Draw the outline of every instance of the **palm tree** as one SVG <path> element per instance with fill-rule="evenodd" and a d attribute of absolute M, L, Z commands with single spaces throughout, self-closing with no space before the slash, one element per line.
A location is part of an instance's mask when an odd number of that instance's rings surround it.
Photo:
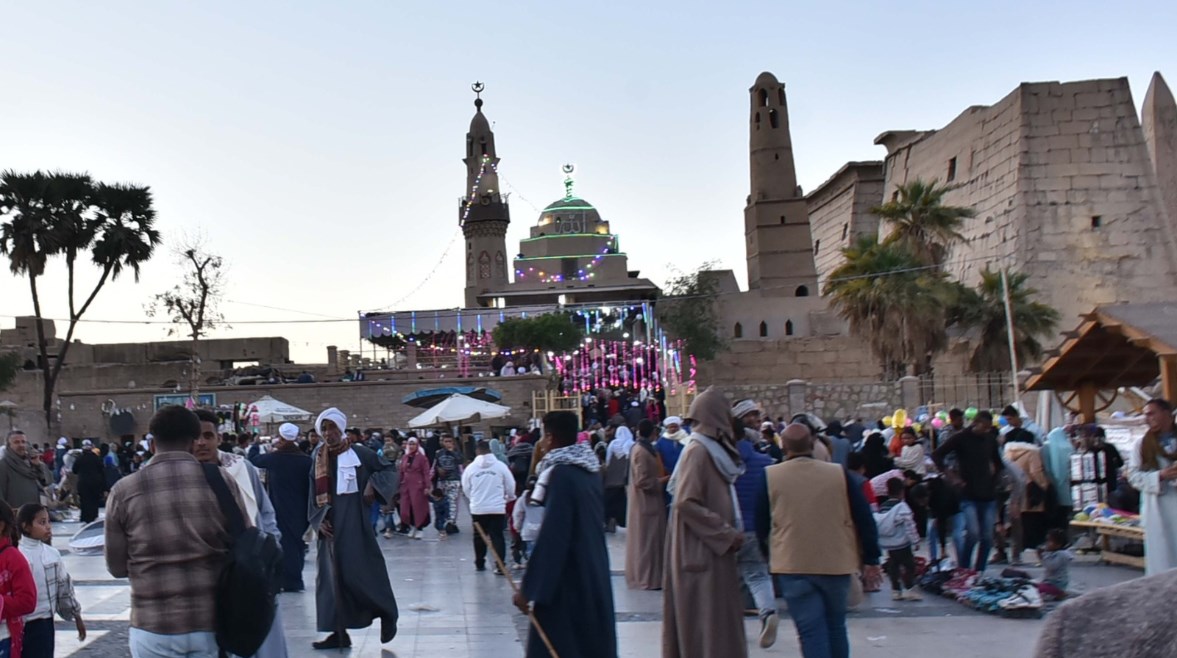
<path fill-rule="evenodd" d="M 832 272 L 823 291 L 841 317 L 849 323 L 851 333 L 867 341 L 882 363 L 887 376 L 903 375 L 910 367 L 916 374 L 928 370 L 932 356 L 946 346 L 945 311 L 950 300 L 950 288 L 939 267 L 926 265 L 904 244 L 894 241 L 880 243 L 873 236 L 864 236 L 843 251 L 845 263 Z"/>
<path fill-rule="evenodd" d="M 132 269 L 137 282 L 141 265 L 149 259 L 160 241 L 160 234 L 153 226 L 155 216 L 149 187 L 95 183 L 88 175 L 56 172 L 23 174 L 7 171 L 0 175 L 0 216 L 9 220 L 0 226 L 0 254 L 8 256 L 10 271 L 27 276 L 35 314 L 43 382 L 43 405 L 48 429 L 52 427 L 53 393 L 79 321 L 108 280 L 116 280 L 126 268 Z M 65 337 L 55 358 L 51 362 L 42 325 L 43 317 L 38 280 L 44 274 L 48 261 L 55 256 L 64 256 L 67 272 L 69 321 Z M 101 272 L 100 278 L 79 305 L 75 290 L 76 261 L 87 251 Z"/>
<path fill-rule="evenodd" d="M 899 186 L 893 200 L 871 209 L 872 213 L 878 216 L 893 229 L 886 241 L 903 244 L 924 264 L 942 265 L 952 244 L 964 241 L 964 236 L 960 232 L 964 219 L 975 216 L 973 208 L 943 205 L 943 197 L 960 186 L 938 186 L 935 180 L 929 183 L 917 179 L 907 184 Z"/>
<path fill-rule="evenodd" d="M 950 310 L 950 322 L 966 330 L 977 330 L 979 341 L 970 358 L 969 369 L 975 372 L 987 372 L 1002 371 L 1010 367 L 1007 323 L 1001 272 L 987 268 L 981 272 L 981 281 L 975 289 L 960 286 L 958 298 Z M 1039 291 L 1027 286 L 1028 274 L 1007 272 L 1011 313 L 1014 330 L 1014 350 L 1019 364 L 1025 364 L 1041 357 L 1044 350 L 1041 340 L 1053 335 L 1060 320 L 1059 311 L 1034 299 Z"/>

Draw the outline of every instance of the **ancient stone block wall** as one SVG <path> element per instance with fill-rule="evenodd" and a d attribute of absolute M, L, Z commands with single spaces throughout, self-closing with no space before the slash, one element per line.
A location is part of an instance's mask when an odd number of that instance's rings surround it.
<path fill-rule="evenodd" d="M 806 197 L 814 241 L 819 291 L 824 289 L 829 273 L 843 263 L 842 249 L 855 242 L 859 236 L 877 234 L 879 222 L 878 217 L 870 213 L 870 209 L 882 202 L 884 184 L 879 163 L 850 163 L 829 180 Z"/>
<path fill-rule="evenodd" d="M 1031 274 L 1034 285 L 1042 291 L 1044 299 L 1063 314 L 1063 329 L 1096 305 L 1124 301 L 1158 301 L 1172 299 L 1172 286 L 1177 280 L 1177 247 L 1162 210 L 1161 201 L 1127 80 L 1121 79 L 1023 85 L 1024 127 L 1020 173 L 1021 200 L 1025 209 L 1023 226 L 1018 227 L 1020 268 Z"/>
<path fill-rule="evenodd" d="M 1026 83 L 991 107 L 971 107 L 947 126 L 894 150 L 887 158 L 885 195 L 888 199 L 898 185 L 920 178 L 963 185 L 946 196 L 946 203 L 972 207 L 978 212 L 961 230 L 967 243 L 952 250 L 947 270 L 967 285 L 975 284 L 986 265 L 1026 271 L 1046 302 L 1062 312 L 1065 325 L 1097 304 L 1121 301 L 1148 301 L 1171 296 L 1169 290 L 1177 280 L 1177 241 L 1164 227 L 1160 198 L 1126 78 L 1065 83 Z"/>
<path fill-rule="evenodd" d="M 897 187 L 917 179 L 962 186 L 945 197 L 946 203 L 975 208 L 976 217 L 966 222 L 962 230 L 968 246 L 953 251 L 947 264 L 948 271 L 968 285 L 977 281 L 977 273 L 987 261 L 1006 262 L 1017 253 L 1017 230 L 1024 210 L 1018 200 L 1018 164 L 1022 125 L 1021 96 L 1019 88 L 991 107 L 977 106 L 967 109 L 947 126 L 889 154 L 885 163 L 884 200 L 891 199 Z"/>

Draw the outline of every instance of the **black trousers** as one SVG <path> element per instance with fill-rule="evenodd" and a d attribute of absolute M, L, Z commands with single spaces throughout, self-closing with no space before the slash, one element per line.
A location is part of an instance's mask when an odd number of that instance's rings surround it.
<path fill-rule="evenodd" d="M 89 484 L 79 483 L 78 487 L 78 491 L 80 511 L 80 519 L 82 523 L 88 523 L 98 519 L 98 512 L 104 487 L 102 483 L 94 484 Z"/>
<path fill-rule="evenodd" d="M 55 650 L 55 636 L 54 621 L 51 617 L 27 621 L 25 625 L 23 639 L 22 658 L 53 658 Z"/>
<path fill-rule="evenodd" d="M 887 551 L 888 558 L 886 568 L 893 590 L 910 589 L 914 588 L 916 575 L 916 565 L 912 549 L 909 545 L 908 547 Z"/>
<path fill-rule="evenodd" d="M 505 514 L 491 514 L 487 515 L 471 515 L 473 523 L 478 525 L 490 537 L 494 550 L 500 558 L 505 559 L 505 542 L 504 535 L 506 518 Z M 484 567 L 486 563 L 487 547 L 480 533 L 475 529 L 473 539 L 476 567 Z"/>

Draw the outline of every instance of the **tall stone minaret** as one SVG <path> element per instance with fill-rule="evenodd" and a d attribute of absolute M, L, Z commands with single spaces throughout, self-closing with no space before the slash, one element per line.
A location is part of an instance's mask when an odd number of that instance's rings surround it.
<path fill-rule="evenodd" d="M 485 86 L 476 82 L 472 87 L 476 94 L 476 113 L 472 119 L 466 139 L 466 154 L 463 160 L 467 170 L 466 188 L 458 211 L 465 241 L 466 278 L 465 283 L 465 307 L 479 307 L 479 295 L 505 289 L 509 283 L 507 271 L 509 261 L 506 249 L 505 238 L 510 220 L 508 205 L 500 190 L 496 169 L 499 162 L 495 147 L 494 134 L 482 110 L 483 102 L 479 95 Z"/>
<path fill-rule="evenodd" d="M 784 86 L 771 73 L 765 72 L 759 75 L 750 91 L 751 102 L 750 125 L 750 174 L 751 188 L 745 211 L 745 227 L 748 275 L 750 289 L 773 289 L 786 296 L 818 295 L 814 251 L 807 208 L 796 178 Z"/>

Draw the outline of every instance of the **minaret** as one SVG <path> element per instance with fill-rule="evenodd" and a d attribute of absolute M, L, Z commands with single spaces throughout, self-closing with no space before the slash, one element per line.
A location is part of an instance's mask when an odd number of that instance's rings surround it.
<path fill-rule="evenodd" d="M 508 203 L 500 191 L 496 169 L 499 162 L 495 147 L 494 135 L 489 123 L 482 111 L 483 100 L 479 97 L 485 86 L 477 81 L 472 87 L 476 95 L 476 113 L 472 119 L 466 139 L 466 155 L 463 160 L 467 170 L 466 186 L 459 210 L 459 217 L 466 245 L 465 307 L 475 307 L 481 305 L 477 297 L 486 293 L 505 289 L 509 284 L 507 272 L 506 233 L 510 221 Z"/>
<path fill-rule="evenodd" d="M 1143 101 L 1141 122 L 1147 148 L 1169 224 L 1169 230 L 1177 231 L 1177 103 L 1160 72 L 1155 72 Z"/>
<path fill-rule="evenodd" d="M 745 212 L 745 228 L 749 289 L 776 289 L 785 296 L 806 296 L 818 294 L 814 252 L 807 208 L 796 178 L 784 86 L 771 73 L 765 72 L 759 75 L 750 91 L 751 103 L 750 126 L 750 175 L 751 189 Z"/>

